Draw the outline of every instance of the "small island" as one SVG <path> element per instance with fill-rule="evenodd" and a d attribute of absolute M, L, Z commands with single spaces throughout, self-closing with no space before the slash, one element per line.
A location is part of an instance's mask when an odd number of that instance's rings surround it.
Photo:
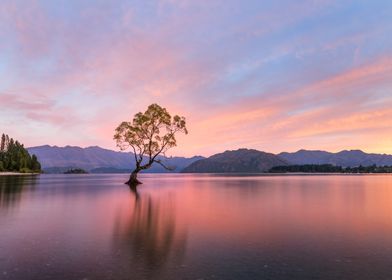
<path fill-rule="evenodd" d="M 88 172 L 83 169 L 79 168 L 72 168 L 74 169 L 70 169 L 64 172 L 63 174 L 88 174 Z"/>

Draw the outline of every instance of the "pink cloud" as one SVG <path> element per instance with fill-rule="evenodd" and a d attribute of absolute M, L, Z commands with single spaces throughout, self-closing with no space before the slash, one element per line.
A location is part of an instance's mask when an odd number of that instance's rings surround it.
<path fill-rule="evenodd" d="M 384 138 L 391 130 L 392 124 L 388 121 L 392 115 L 391 107 L 392 103 L 391 99 L 375 107 L 365 108 L 369 103 L 367 97 L 375 89 L 391 86 L 392 70 L 389 57 L 373 63 L 359 67 L 305 87 L 297 91 L 263 99 L 252 98 L 235 104 L 217 112 L 215 116 L 207 116 L 204 121 L 194 121 L 198 124 L 193 128 L 198 136 L 191 140 L 192 145 L 198 145 L 208 149 L 208 145 L 214 147 L 237 148 L 251 144 L 259 148 L 264 146 L 266 150 L 272 150 L 276 152 L 285 144 L 281 142 L 297 142 L 301 140 L 303 146 L 316 137 L 327 134 L 337 136 L 342 133 L 354 135 L 365 135 L 372 132 Z M 321 107 L 310 106 L 306 111 L 300 109 L 326 99 L 341 99 L 338 107 L 335 102 L 331 104 L 323 102 Z M 347 147 L 352 147 L 353 139 L 347 139 L 339 144 L 340 149 Z M 368 150 L 372 143 L 370 139 L 366 146 Z M 296 109 L 300 112 L 292 114 Z M 218 152 L 217 148 L 212 152 Z"/>
<path fill-rule="evenodd" d="M 361 65 L 346 65 L 346 70 L 339 73 L 331 71 L 321 76 L 313 67 L 286 74 L 300 77 L 299 83 L 292 87 L 282 74 L 278 84 L 266 88 L 256 82 L 265 78 L 259 70 L 268 71 L 271 62 L 302 52 L 314 54 L 363 40 L 364 34 L 336 39 L 308 47 L 301 47 L 314 39 L 305 35 L 288 43 L 286 39 L 266 52 L 263 48 L 264 38 L 287 29 L 333 5 L 333 1 L 322 1 L 311 5 L 296 3 L 281 11 L 262 10 L 247 21 L 230 23 L 220 22 L 214 11 L 220 10 L 222 1 L 212 3 L 208 6 L 193 2 L 160 1 L 157 13 L 164 13 L 168 5 L 180 6 L 181 13 L 165 18 L 156 25 L 137 25 L 135 12 L 130 9 L 120 15 L 113 32 L 106 30 L 106 11 L 95 7 L 82 11 L 83 19 L 76 30 L 71 23 L 49 17 L 40 6 L 39 2 L 32 2 L 21 11 L 20 6 L 10 2 L 0 7 L 0 17 L 7 26 L 7 30 L 0 28 L 0 35 L 10 30 L 22 51 L 13 62 L 15 80 L 9 88 L 0 93 L 0 104 L 7 110 L 23 115 L 26 121 L 48 124 L 54 129 L 77 122 L 76 128 L 68 131 L 80 145 L 97 144 L 113 148 L 112 131 L 122 120 L 128 119 L 151 103 L 158 102 L 173 112 L 187 116 L 190 130 L 190 136 L 180 138 L 180 147 L 173 153 L 186 155 L 215 153 L 222 150 L 243 147 L 253 147 L 276 152 L 287 147 L 291 149 L 302 148 L 304 144 L 315 145 L 322 142 L 319 137 L 326 134 L 340 137 L 343 132 L 363 135 L 365 129 L 385 129 L 391 123 L 381 121 L 391 116 L 388 106 L 392 105 L 390 99 L 376 106 L 370 101 L 379 99 L 380 91 L 391 89 L 392 71 L 392 59 L 388 56 L 382 56 L 377 60 L 369 60 Z M 223 81 L 231 70 L 235 72 L 252 72 L 246 79 L 225 86 Z M 212 30 L 220 24 L 226 28 L 215 38 L 207 38 L 209 30 L 203 30 L 200 26 L 207 21 Z M 256 39 L 260 49 L 257 58 L 245 54 L 252 47 L 251 42 Z M 80 127 L 85 127 L 90 138 L 77 137 Z M 39 141 L 57 144 L 62 141 L 54 137 Z M 258 93 L 249 94 L 249 84 L 256 84 Z M 49 66 L 40 68 L 41 58 L 50 60 Z M 330 65 L 319 65 L 320 71 L 329 70 Z M 340 147 L 350 145 L 350 140 L 345 140 Z M 183 36 L 200 32 L 199 37 Z M 228 8 L 221 13 L 231 15 Z M 89 143 L 92 137 L 97 143 Z M 372 147 L 370 138 L 367 147 Z M 385 137 L 386 133 L 376 132 Z"/>

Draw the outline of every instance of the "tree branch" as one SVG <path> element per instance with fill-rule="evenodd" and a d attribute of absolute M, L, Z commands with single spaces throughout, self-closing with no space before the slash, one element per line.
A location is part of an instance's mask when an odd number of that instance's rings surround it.
<path fill-rule="evenodd" d="M 134 153 L 135 163 L 138 164 L 138 160 L 135 147 L 133 145 L 129 145 L 133 148 Z"/>
<path fill-rule="evenodd" d="M 176 170 L 175 169 L 175 167 L 171 167 L 167 166 L 164 164 L 163 163 L 161 160 L 154 160 L 155 163 L 157 163 L 167 170 L 172 171 Z"/>

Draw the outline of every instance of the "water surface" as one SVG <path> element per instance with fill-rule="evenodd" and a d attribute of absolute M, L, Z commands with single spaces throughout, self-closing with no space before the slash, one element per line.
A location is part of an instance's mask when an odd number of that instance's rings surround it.
<path fill-rule="evenodd" d="M 203 175 L 168 175 L 154 174 L 141 177 L 144 183 L 136 192 L 123 185 L 127 175 L 70 175 L 0 176 L 0 279 L 98 279 L 357 279 L 392 279 L 392 176 L 385 175 L 343 176 L 229 176 Z"/>

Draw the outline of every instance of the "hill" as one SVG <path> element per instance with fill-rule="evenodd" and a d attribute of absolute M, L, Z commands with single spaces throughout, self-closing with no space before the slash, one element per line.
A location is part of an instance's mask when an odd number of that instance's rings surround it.
<path fill-rule="evenodd" d="M 287 161 L 273 154 L 250 149 L 240 149 L 233 151 L 227 151 L 212 156 L 208 158 L 199 160 L 194 162 L 182 170 L 183 173 L 254 173 L 265 172 L 275 166 L 288 165 Z"/>
<path fill-rule="evenodd" d="M 119 152 L 101 148 L 97 146 L 84 148 L 72 146 L 61 147 L 45 145 L 44 146 L 40 146 L 28 148 L 28 152 L 35 154 L 41 163 L 43 170 L 48 173 L 61 173 L 71 168 L 82 168 L 89 172 L 106 173 L 122 173 L 131 170 L 134 166 L 134 157 L 132 153 Z M 189 158 L 181 157 L 160 158 L 169 166 L 175 168 L 173 172 L 178 172 L 195 161 L 202 159 L 204 157 L 197 156 Z M 147 172 L 154 173 L 169 172 L 159 165 L 155 165 L 146 171 Z"/>
<path fill-rule="evenodd" d="M 336 153 L 321 151 L 300 150 L 293 153 L 284 152 L 277 155 L 256 150 L 242 149 L 234 151 L 228 151 L 214 155 L 208 158 L 197 156 L 189 158 L 181 157 L 162 158 L 167 165 L 175 168 L 173 172 L 202 173 L 226 173 L 230 172 L 253 173 L 264 172 L 275 166 L 315 164 L 321 165 L 328 164 L 345 167 L 369 166 L 373 165 L 382 166 L 392 166 L 392 155 L 380 154 L 368 154 L 358 150 L 346 150 Z M 96 146 L 84 148 L 70 146 L 62 147 L 44 145 L 27 149 L 30 154 L 35 154 L 40 162 L 44 171 L 48 173 L 61 173 L 73 168 L 81 168 L 91 173 L 129 173 L 134 165 L 134 158 L 132 153 L 119 152 L 101 148 Z M 153 165 L 153 167 L 145 172 L 154 173 L 169 172 L 158 165 Z"/>
<path fill-rule="evenodd" d="M 382 154 L 366 153 L 360 150 L 346 150 L 336 153 L 327 152 L 323 151 L 318 151 L 300 150 L 293 153 L 289 153 L 285 152 L 278 154 L 279 157 L 284 159 L 292 164 L 300 165 L 309 164 L 330 164 L 338 166 L 346 167 L 367 166 L 375 165 L 380 166 L 388 166 L 392 165 L 392 155 Z"/>

